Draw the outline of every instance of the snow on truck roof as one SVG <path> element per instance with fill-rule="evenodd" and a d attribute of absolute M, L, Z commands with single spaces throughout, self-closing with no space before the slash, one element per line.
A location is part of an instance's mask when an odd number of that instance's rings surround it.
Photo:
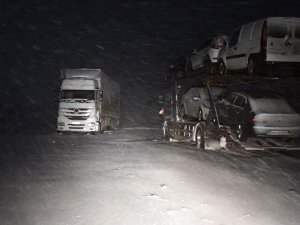
<path fill-rule="evenodd" d="M 61 74 L 62 78 L 68 78 L 83 77 L 91 79 L 94 79 L 99 78 L 102 73 L 103 73 L 101 69 L 87 69 L 84 68 L 80 69 L 65 69 L 61 71 Z"/>
<path fill-rule="evenodd" d="M 82 78 L 83 79 L 74 79 L 70 78 L 72 79 L 67 79 L 63 80 L 61 86 L 61 90 L 95 90 L 98 86 L 95 80 Z"/>

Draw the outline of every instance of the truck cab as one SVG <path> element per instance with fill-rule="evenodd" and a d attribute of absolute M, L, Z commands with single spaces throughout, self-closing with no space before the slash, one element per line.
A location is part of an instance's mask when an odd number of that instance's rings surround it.
<path fill-rule="evenodd" d="M 67 131 L 74 132 L 82 132 L 94 134 L 103 131 L 108 128 L 115 128 L 119 123 L 119 93 L 120 95 L 119 85 L 110 79 L 99 69 L 70 69 L 62 71 L 62 80 L 60 88 L 58 116 L 57 121 L 57 132 L 63 132 Z"/>

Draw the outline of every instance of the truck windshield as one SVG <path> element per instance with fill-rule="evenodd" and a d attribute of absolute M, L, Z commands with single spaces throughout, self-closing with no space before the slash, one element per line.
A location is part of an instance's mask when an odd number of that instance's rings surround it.
<path fill-rule="evenodd" d="M 61 99 L 82 99 L 91 100 L 95 100 L 95 91 L 87 90 L 62 90 L 61 93 Z"/>

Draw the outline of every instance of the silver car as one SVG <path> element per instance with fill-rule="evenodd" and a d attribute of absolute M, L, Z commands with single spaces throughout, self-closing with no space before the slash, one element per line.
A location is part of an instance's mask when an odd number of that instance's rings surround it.
<path fill-rule="evenodd" d="M 263 91 L 256 89 L 240 92 L 232 92 L 222 99 L 219 99 L 216 104 L 220 124 L 226 126 L 230 127 L 232 131 L 235 131 L 237 138 L 241 141 L 246 141 L 249 136 L 252 135 L 266 137 L 279 137 L 294 138 L 299 136 L 300 132 L 300 118 L 299 114 L 295 112 L 287 102 L 286 100 L 279 96 L 268 91 Z"/>
<path fill-rule="evenodd" d="M 206 120 L 208 116 L 211 106 L 208 92 L 207 87 L 193 87 L 188 90 L 182 97 L 180 109 L 180 113 L 181 117 L 187 118 L 188 117 L 200 120 Z M 225 91 L 226 90 L 220 87 L 211 87 L 211 93 L 214 99 L 216 99 L 219 95 Z"/>
<path fill-rule="evenodd" d="M 202 70 L 207 73 L 212 74 L 216 72 L 217 72 L 218 55 L 219 55 L 220 50 L 227 46 L 226 36 L 219 36 L 212 38 L 208 39 L 201 43 L 199 47 L 195 49 L 190 57 L 188 57 L 186 70 L 189 71 Z"/>

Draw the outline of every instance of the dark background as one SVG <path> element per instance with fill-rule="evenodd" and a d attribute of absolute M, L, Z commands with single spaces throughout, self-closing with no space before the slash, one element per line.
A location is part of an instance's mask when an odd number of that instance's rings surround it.
<path fill-rule="evenodd" d="M 59 86 L 59 71 L 64 68 L 100 68 L 121 84 L 122 91 L 121 106 L 121 126 L 133 126 L 158 125 L 159 121 L 157 113 L 157 97 L 165 82 L 164 78 L 170 64 L 178 57 L 189 55 L 191 51 L 202 39 L 219 34 L 225 34 L 230 35 L 233 30 L 242 24 L 270 16 L 291 16 L 300 17 L 300 0 L 286 1 L 237 0 L 231 1 L 218 0 L 176 1 L 169 0 L 161 1 L 124 1 L 120 0 L 102 1 L 46 1 L 1 1 L 0 14 L 0 99 L 1 103 L 0 114 L 1 133 L 50 133 L 55 131 L 58 102 L 57 101 Z"/>

